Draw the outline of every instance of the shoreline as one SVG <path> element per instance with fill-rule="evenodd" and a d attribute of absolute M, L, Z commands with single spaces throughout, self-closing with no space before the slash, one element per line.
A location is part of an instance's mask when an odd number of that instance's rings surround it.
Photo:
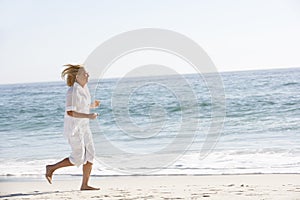
<path fill-rule="evenodd" d="M 192 175 L 184 176 L 179 175 L 173 176 L 125 176 L 103 177 L 91 177 L 90 185 L 100 187 L 101 191 L 79 191 L 81 180 L 80 176 L 67 180 L 59 180 L 54 177 L 52 186 L 46 180 L 42 181 L 42 179 L 34 181 L 10 182 L 0 182 L 0 198 L 11 199 L 65 199 L 69 198 L 74 199 L 87 199 L 91 198 L 96 199 L 158 199 L 199 199 L 205 197 L 209 199 L 260 199 L 264 198 L 269 199 L 300 199 L 300 174 L 246 174 L 242 175 L 204 175 L 196 176 Z"/>
<path fill-rule="evenodd" d="M 95 175 L 91 174 L 91 179 L 96 178 L 112 178 L 117 177 L 115 178 L 122 177 L 183 177 L 187 176 L 188 177 L 193 176 L 197 177 L 224 176 L 250 176 L 255 175 L 253 176 L 260 175 L 299 175 L 300 177 L 300 173 L 294 173 L 296 172 L 288 173 L 261 173 L 257 172 L 259 173 L 235 173 L 229 174 L 231 173 L 215 174 L 134 174 L 106 175 Z M 14 175 L 0 176 L 0 183 L 3 182 L 27 182 L 44 181 L 45 179 L 44 173 L 40 175 L 22 175 L 18 176 Z M 82 175 L 83 174 L 54 174 L 54 176 L 53 177 L 59 181 L 65 181 L 77 179 L 81 179 Z"/>

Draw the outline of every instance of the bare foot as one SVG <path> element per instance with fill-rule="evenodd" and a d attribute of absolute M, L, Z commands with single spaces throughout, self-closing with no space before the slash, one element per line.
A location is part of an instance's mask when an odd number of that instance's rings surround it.
<path fill-rule="evenodd" d="M 80 190 L 100 190 L 100 188 L 96 188 L 89 186 L 81 186 Z"/>
<path fill-rule="evenodd" d="M 49 183 L 52 184 L 52 175 L 54 171 L 53 168 L 52 170 L 50 165 L 47 165 L 46 168 L 46 172 L 45 176 Z"/>

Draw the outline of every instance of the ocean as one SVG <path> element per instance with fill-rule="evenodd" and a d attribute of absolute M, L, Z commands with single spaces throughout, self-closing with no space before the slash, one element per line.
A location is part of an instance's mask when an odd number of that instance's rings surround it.
<path fill-rule="evenodd" d="M 96 159 L 92 173 L 93 176 L 133 175 L 137 174 L 150 175 L 180 175 L 184 174 L 195 175 L 218 174 L 295 173 L 300 173 L 300 68 L 287 69 L 229 72 L 220 73 L 224 87 L 226 111 L 222 130 L 209 154 L 204 157 L 200 156 L 204 144 L 208 135 L 208 130 L 212 123 L 212 103 L 210 93 L 203 80 L 197 75 L 190 74 L 184 76 L 194 95 L 194 99 L 185 98 L 189 106 L 183 106 L 178 97 L 187 95 L 186 87 L 182 85 L 176 76 L 157 77 L 129 78 L 125 80 L 125 87 L 115 91 L 119 79 L 108 79 L 97 81 L 90 81 L 89 85 L 92 98 L 101 100 L 101 106 L 93 111 L 101 115 L 95 120 L 90 122 L 96 149 Z M 63 122 L 65 103 L 65 95 L 68 88 L 62 80 L 58 82 L 0 85 L 0 136 L 0 181 L 12 177 L 42 177 L 45 172 L 45 165 L 57 162 L 70 155 L 70 148 L 66 140 L 63 136 Z M 81 174 L 81 169 L 76 167 L 68 167 L 55 172 L 57 176 L 76 176 Z M 141 84 L 134 90 L 128 90 L 137 83 Z M 128 97 L 122 95 L 131 91 Z M 174 145 L 174 141 L 180 142 Z"/>

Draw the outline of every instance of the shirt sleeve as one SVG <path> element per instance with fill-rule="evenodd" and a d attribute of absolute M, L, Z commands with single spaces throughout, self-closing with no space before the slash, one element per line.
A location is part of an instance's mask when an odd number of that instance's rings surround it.
<path fill-rule="evenodd" d="M 77 109 L 76 105 L 76 101 L 77 97 L 76 96 L 76 92 L 72 90 L 70 90 L 67 92 L 66 101 L 66 111 L 76 111 Z"/>

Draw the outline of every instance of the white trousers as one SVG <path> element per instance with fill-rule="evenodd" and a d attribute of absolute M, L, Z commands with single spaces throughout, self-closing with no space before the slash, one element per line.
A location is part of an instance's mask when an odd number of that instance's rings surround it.
<path fill-rule="evenodd" d="M 68 141 L 71 147 L 72 151 L 71 155 L 69 157 L 70 162 L 75 165 L 79 166 L 88 162 L 93 163 L 95 155 L 95 150 L 91 131 L 89 125 L 85 126 L 83 126 L 78 128 L 76 132 L 72 135 L 73 134 L 69 134 Z"/>

